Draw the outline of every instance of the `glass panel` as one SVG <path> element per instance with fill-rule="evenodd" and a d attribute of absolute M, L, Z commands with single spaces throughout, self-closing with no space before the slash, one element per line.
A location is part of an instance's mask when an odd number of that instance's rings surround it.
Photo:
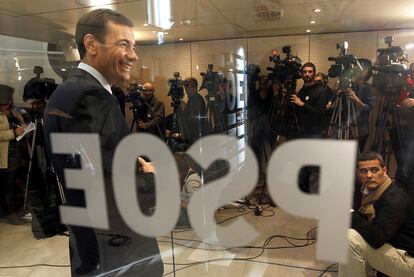
<path fill-rule="evenodd" d="M 134 0 L 16 1 L 2 0 L 0 13 L 0 276 L 384 276 L 414 276 L 413 139 L 414 68 L 411 63 L 414 49 L 413 1 L 302 1 Z M 82 18 L 86 21 L 84 34 L 75 28 Z"/>

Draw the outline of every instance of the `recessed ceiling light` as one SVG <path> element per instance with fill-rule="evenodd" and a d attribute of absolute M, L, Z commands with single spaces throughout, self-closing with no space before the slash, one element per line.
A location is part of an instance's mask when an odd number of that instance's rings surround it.
<path fill-rule="evenodd" d="M 190 25 L 191 23 L 191 19 L 182 19 L 180 23 L 182 24 L 180 25 Z"/>
<path fill-rule="evenodd" d="M 168 32 L 164 32 L 164 35 L 168 35 L 169 33 Z"/>
<path fill-rule="evenodd" d="M 153 29 L 152 33 L 156 33 L 155 29 L 154 31 Z"/>
<path fill-rule="evenodd" d="M 315 20 L 311 20 L 310 23 L 311 24 L 315 24 L 317 22 Z"/>
<path fill-rule="evenodd" d="M 183 41 L 183 38 L 179 38 L 179 41 Z"/>
<path fill-rule="evenodd" d="M 144 23 L 143 26 L 147 27 L 148 25 L 148 23 Z"/>
<path fill-rule="evenodd" d="M 309 29 L 307 29 L 306 32 L 309 33 L 312 31 Z"/>
<path fill-rule="evenodd" d="M 103 5 L 112 4 L 113 1 L 111 0 L 76 0 L 77 3 L 81 5 L 90 6 Z"/>
<path fill-rule="evenodd" d="M 314 11 L 316 13 L 320 13 L 322 10 L 319 8 L 315 8 Z"/>

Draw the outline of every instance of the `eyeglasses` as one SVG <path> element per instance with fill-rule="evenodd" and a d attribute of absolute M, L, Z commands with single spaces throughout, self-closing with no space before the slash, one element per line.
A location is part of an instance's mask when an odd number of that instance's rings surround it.
<path fill-rule="evenodd" d="M 128 41 L 123 40 L 121 41 L 112 43 L 108 42 L 107 42 L 101 44 L 106 45 L 118 47 L 131 52 L 135 52 L 136 46 L 136 44 L 133 44 Z"/>

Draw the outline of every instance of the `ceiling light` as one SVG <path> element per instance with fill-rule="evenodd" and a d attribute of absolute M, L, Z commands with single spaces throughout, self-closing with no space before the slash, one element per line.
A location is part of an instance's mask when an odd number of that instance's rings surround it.
<path fill-rule="evenodd" d="M 114 2 L 111 0 L 76 0 L 77 3 L 81 5 L 90 6 L 97 6 L 111 4 Z"/>
<path fill-rule="evenodd" d="M 169 33 L 168 32 L 164 32 L 164 35 L 168 35 Z"/>
<path fill-rule="evenodd" d="M 155 29 L 154 31 L 153 29 L 152 33 L 156 33 Z"/>
<path fill-rule="evenodd" d="M 179 38 L 179 41 L 183 41 L 183 38 Z"/>
<path fill-rule="evenodd" d="M 311 24 L 315 24 L 317 22 L 315 20 L 311 20 L 310 23 Z"/>
<path fill-rule="evenodd" d="M 180 23 L 182 24 L 180 25 L 190 25 L 191 24 L 191 20 L 189 19 L 182 19 Z"/>
<path fill-rule="evenodd" d="M 414 49 L 414 43 L 410 43 L 406 45 L 405 48 L 405 49 L 410 50 L 410 49 Z"/>
<path fill-rule="evenodd" d="M 148 23 L 154 26 L 164 29 L 170 29 L 173 23 L 172 21 L 171 23 L 171 0 L 147 0 L 147 13 Z"/>
<path fill-rule="evenodd" d="M 318 8 L 314 8 L 316 9 L 312 10 L 316 13 L 320 13 L 322 10 Z"/>
<path fill-rule="evenodd" d="M 144 23 L 143 26 L 147 27 L 148 25 L 148 23 Z"/>
<path fill-rule="evenodd" d="M 307 29 L 306 32 L 309 33 L 312 31 L 309 29 Z"/>

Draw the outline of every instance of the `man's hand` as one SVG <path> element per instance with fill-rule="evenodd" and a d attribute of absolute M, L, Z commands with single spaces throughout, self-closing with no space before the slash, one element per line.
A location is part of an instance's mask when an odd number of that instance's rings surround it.
<path fill-rule="evenodd" d="M 349 98 L 357 105 L 361 108 L 363 108 L 365 105 L 358 97 L 352 89 L 349 88 L 345 90 L 346 96 L 347 94 Z"/>
<path fill-rule="evenodd" d="M 23 134 L 26 127 L 25 125 L 21 125 L 23 126 L 18 126 L 15 130 L 15 135 L 18 136 L 22 135 Z"/>
<path fill-rule="evenodd" d="M 296 95 L 291 95 L 291 99 L 290 97 L 291 102 L 300 107 L 304 106 L 306 104 Z"/>
<path fill-rule="evenodd" d="M 404 108 L 409 108 L 414 107 L 414 99 L 412 98 L 406 98 L 408 99 L 404 99 L 400 104 L 401 107 Z"/>
<path fill-rule="evenodd" d="M 144 131 L 147 127 L 145 123 L 141 120 L 140 121 L 139 119 L 138 124 L 139 129 L 144 129 Z"/>
<path fill-rule="evenodd" d="M 326 106 L 326 110 L 332 110 L 334 107 L 333 103 L 331 102 L 333 101 L 329 101 Z"/>
<path fill-rule="evenodd" d="M 138 157 L 138 164 L 139 168 L 142 173 L 155 173 L 156 171 L 154 164 L 151 162 L 147 162 L 143 159 L 140 157 Z"/>

